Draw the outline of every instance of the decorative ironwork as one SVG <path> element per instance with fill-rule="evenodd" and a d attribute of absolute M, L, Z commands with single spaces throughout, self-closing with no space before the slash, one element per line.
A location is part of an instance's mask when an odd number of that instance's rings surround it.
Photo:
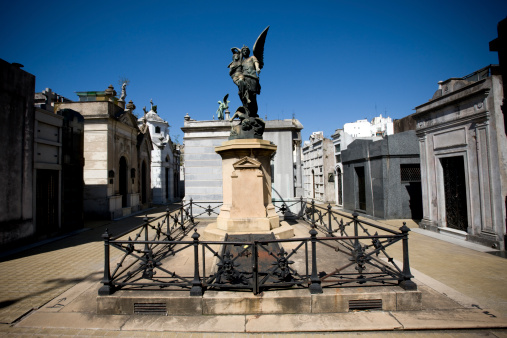
<path fill-rule="evenodd" d="M 113 237 L 107 230 L 102 237 L 104 241 L 104 273 L 99 295 L 108 295 L 119 289 L 142 288 L 172 289 L 176 288 L 189 290 L 192 296 L 201 296 L 207 289 L 222 290 L 248 290 L 258 293 L 266 290 L 285 288 L 307 288 L 312 293 L 323 293 L 323 288 L 359 284 L 364 286 L 383 285 L 399 285 L 406 289 L 412 290 L 418 288 L 411 279 L 408 251 L 408 234 L 410 230 L 405 224 L 398 231 L 361 220 L 357 214 L 350 216 L 336 211 L 329 205 L 325 206 L 301 199 L 297 201 L 283 201 L 279 209 L 281 213 L 297 214 L 300 220 L 309 225 L 309 236 L 301 238 L 277 239 L 273 236 L 250 237 L 226 236 L 225 241 L 201 241 L 193 211 L 196 203 L 191 202 L 172 210 L 167 209 L 164 215 L 151 219 L 145 217 L 140 227 Z M 403 249 L 403 267 L 399 267 L 388 253 L 389 247 L 401 241 Z M 112 247 L 121 254 L 113 267 L 110 261 Z M 183 256 L 191 264 L 173 264 Z M 209 262 L 209 256 L 215 258 Z"/>

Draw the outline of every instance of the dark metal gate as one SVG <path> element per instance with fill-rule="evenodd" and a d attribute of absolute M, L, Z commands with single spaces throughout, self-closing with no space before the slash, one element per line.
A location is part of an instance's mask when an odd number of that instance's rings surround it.
<path fill-rule="evenodd" d="M 357 178 L 357 203 L 358 209 L 362 210 L 366 210 L 366 189 L 365 172 L 364 167 L 355 167 L 355 170 Z"/>
<path fill-rule="evenodd" d="M 446 215 L 446 222 L 448 227 L 463 231 L 467 231 L 468 226 L 467 215 L 468 217 L 467 209 L 466 186 L 464 163 L 464 158 L 461 156 L 457 156 L 442 158 L 441 162 L 443 170 L 444 182 L 445 207 Z"/>
<path fill-rule="evenodd" d="M 58 217 L 59 192 L 58 171 L 54 170 L 38 169 L 36 175 L 36 221 L 37 233 L 40 235 L 53 233 L 59 230 Z"/>
<path fill-rule="evenodd" d="M 338 195 L 338 203 L 339 205 L 343 205 L 343 197 L 342 178 L 342 173 L 340 168 L 337 168 L 337 177 Z"/>

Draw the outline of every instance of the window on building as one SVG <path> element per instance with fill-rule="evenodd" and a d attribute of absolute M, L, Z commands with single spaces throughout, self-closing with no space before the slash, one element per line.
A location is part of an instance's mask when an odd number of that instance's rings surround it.
<path fill-rule="evenodd" d="M 156 126 L 155 129 L 155 133 L 160 133 L 160 131 L 161 131 L 159 126 Z"/>
<path fill-rule="evenodd" d="M 336 163 L 340 163 L 341 161 L 341 155 L 335 155 Z"/>
<path fill-rule="evenodd" d="M 418 164 L 400 164 L 400 170 L 401 182 L 420 182 L 421 180 L 421 176 L 420 165 Z"/>
<path fill-rule="evenodd" d="M 341 144 L 336 144 L 335 147 L 335 152 L 340 152 L 341 150 Z"/>

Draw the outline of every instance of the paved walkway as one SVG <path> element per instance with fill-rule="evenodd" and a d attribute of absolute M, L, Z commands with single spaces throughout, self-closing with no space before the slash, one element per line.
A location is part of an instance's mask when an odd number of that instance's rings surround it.
<path fill-rule="evenodd" d="M 103 260 L 103 243 L 100 237 L 107 227 L 114 235 L 142 223 L 143 214 L 112 222 L 86 223 L 87 230 L 68 237 L 14 254 L 0 259 L 0 336 L 111 336 L 161 336 L 165 333 L 152 331 L 138 317 L 132 322 L 117 318 L 129 316 L 109 316 L 117 319 L 99 324 L 90 318 L 90 327 L 46 328 L 48 324 L 43 322 L 38 326 L 26 324 L 37 320 L 37 310 L 49 303 L 57 309 L 62 294 L 69 295 L 79 285 L 92 285 L 88 300 L 74 306 L 86 307 L 94 312 L 96 291 L 92 288 L 100 286 L 98 282 L 102 278 Z M 486 331 L 438 331 L 410 332 L 411 335 L 438 336 L 473 336 L 478 333 L 507 337 L 507 331 L 498 328 L 489 313 L 500 317 L 507 317 L 507 291 L 505 285 L 507 278 L 507 259 L 484 252 L 486 248 L 428 232 L 417 228 L 416 224 L 409 220 L 406 224 L 414 230 L 410 234 L 409 246 L 412 271 L 419 285 L 423 285 L 428 295 L 423 301 L 427 307 L 437 293 L 446 295 L 456 302 L 471 309 L 475 308 L 479 325 L 466 325 L 462 328 L 486 328 Z M 419 320 L 412 328 L 416 329 L 439 318 L 438 312 L 419 312 L 418 317 L 409 313 L 406 320 L 401 313 L 394 323 L 399 328 L 400 321 Z M 375 325 L 378 319 L 377 330 L 382 328 L 386 319 L 376 314 L 364 314 L 364 319 Z M 257 318 L 260 328 L 263 320 L 280 323 L 287 319 L 287 324 L 295 318 L 272 315 L 272 317 Z M 199 334 L 176 333 L 178 337 L 193 337 L 197 336 L 214 337 L 221 335 L 209 333 L 205 330 Z M 394 228 L 399 228 L 404 220 L 372 221 Z M 343 321 L 352 314 L 341 314 L 331 315 L 329 322 Z M 396 260 L 402 261 L 401 246 L 390 252 Z M 149 217 L 161 215 L 165 208 L 148 210 Z M 375 332 L 375 326 L 370 326 L 368 334 L 386 336 L 386 332 Z M 446 329 L 445 323 L 433 329 Z M 393 331 L 389 335 L 408 333 Z M 129 331 L 125 331 L 126 326 L 131 325 Z M 232 336 L 244 336 L 240 332 Z M 275 334 L 266 337 L 279 336 Z"/>

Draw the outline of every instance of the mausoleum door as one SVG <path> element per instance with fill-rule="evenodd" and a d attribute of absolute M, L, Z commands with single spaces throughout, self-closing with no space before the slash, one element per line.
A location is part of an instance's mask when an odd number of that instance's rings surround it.
<path fill-rule="evenodd" d="M 337 168 L 337 177 L 336 182 L 337 180 L 338 194 L 338 202 L 337 200 L 338 205 L 343 205 L 343 197 L 342 178 L 342 173 L 340 168 Z"/>
<path fill-rule="evenodd" d="M 464 162 L 464 158 L 460 156 L 441 158 L 444 182 L 445 210 L 447 227 L 452 228 L 466 232 L 468 227 L 468 220 L 465 173 Z"/>
<path fill-rule="evenodd" d="M 142 204 L 146 203 L 147 201 L 147 178 L 146 167 L 146 163 L 144 160 L 142 164 L 141 185 L 141 194 Z"/>
<path fill-rule="evenodd" d="M 366 210 L 366 187 L 365 172 L 364 167 L 360 166 L 362 167 L 355 167 L 356 176 L 357 202 L 356 207 L 361 210 Z"/>
<path fill-rule="evenodd" d="M 37 169 L 36 174 L 36 230 L 38 235 L 51 234 L 59 230 L 59 172 L 55 170 Z"/>
<path fill-rule="evenodd" d="M 122 207 L 127 207 L 128 183 L 128 170 L 126 158 L 122 156 L 120 159 L 119 170 L 119 192 L 122 197 Z"/>
<path fill-rule="evenodd" d="M 166 202 L 167 201 L 169 200 L 169 168 L 165 168 L 164 186 Z"/>

